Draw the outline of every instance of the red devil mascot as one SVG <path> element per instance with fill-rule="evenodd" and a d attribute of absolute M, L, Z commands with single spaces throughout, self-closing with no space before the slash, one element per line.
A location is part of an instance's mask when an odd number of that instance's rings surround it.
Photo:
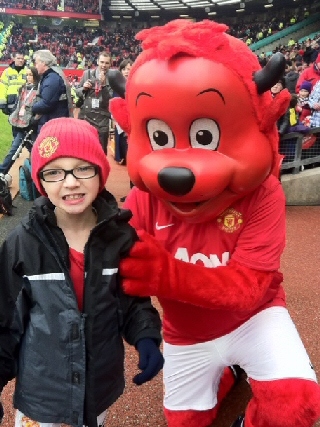
<path fill-rule="evenodd" d="M 143 49 L 133 66 L 125 87 L 117 71 L 111 71 L 109 78 L 117 93 L 122 93 L 123 98 L 114 98 L 111 103 L 111 111 L 115 119 L 128 135 L 128 172 L 135 186 L 127 197 L 126 206 L 133 214 L 132 223 L 141 237 L 121 267 L 126 291 L 132 295 L 157 296 L 163 309 L 165 414 L 169 427 L 205 427 L 211 424 L 216 415 L 219 383 L 227 366 L 238 365 L 246 372 L 253 394 L 244 414 L 235 421 L 233 427 L 312 427 L 320 415 L 320 389 L 311 363 L 287 309 L 279 265 L 285 242 L 285 198 L 281 185 L 274 172 L 279 168 L 277 120 L 287 109 L 290 97 L 286 89 L 273 99 L 269 90 L 284 73 L 284 58 L 280 53 L 273 56 L 265 68 L 261 69 L 257 58 L 243 42 L 227 34 L 225 25 L 206 20 L 196 23 L 183 20 L 175 20 L 163 26 L 144 30 L 137 35 Z"/>

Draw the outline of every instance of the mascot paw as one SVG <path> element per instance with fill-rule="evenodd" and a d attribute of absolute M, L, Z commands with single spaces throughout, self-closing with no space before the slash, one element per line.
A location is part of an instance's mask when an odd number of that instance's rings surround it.
<path fill-rule="evenodd" d="M 128 257 L 124 259 L 120 262 L 120 273 L 123 279 L 123 285 L 125 292 L 131 295 L 146 296 L 150 296 L 157 295 L 157 291 L 161 280 L 162 273 L 166 271 L 167 262 L 170 255 L 152 236 L 142 230 L 138 235 L 140 240 L 136 242 L 130 252 Z"/>

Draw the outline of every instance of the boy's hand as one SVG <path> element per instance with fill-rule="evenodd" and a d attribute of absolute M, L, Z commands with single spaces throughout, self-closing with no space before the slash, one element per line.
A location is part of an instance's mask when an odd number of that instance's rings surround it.
<path fill-rule="evenodd" d="M 133 382 L 137 385 L 141 385 L 155 377 L 163 367 L 164 359 L 161 352 L 159 348 L 153 339 L 149 338 L 142 338 L 137 342 L 136 347 L 139 354 L 139 360 L 138 367 L 142 372 L 138 374 L 133 378 Z"/>

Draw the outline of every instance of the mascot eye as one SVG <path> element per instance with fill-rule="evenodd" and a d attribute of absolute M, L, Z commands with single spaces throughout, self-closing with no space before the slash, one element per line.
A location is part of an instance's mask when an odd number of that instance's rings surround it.
<path fill-rule="evenodd" d="M 218 126 L 216 122 L 211 119 L 203 118 L 194 121 L 191 126 L 190 133 L 190 141 L 193 148 L 203 148 L 211 150 L 216 150 L 219 142 L 220 136 L 220 131 Z"/>
<path fill-rule="evenodd" d="M 165 148 L 174 148 L 174 137 L 171 128 L 164 122 L 160 120 L 156 119 L 151 119 L 147 125 L 147 129 L 149 137 L 153 150 L 159 150 Z"/>

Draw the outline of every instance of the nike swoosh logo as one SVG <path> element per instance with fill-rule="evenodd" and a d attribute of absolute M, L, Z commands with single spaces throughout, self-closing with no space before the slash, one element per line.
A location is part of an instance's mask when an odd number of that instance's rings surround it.
<path fill-rule="evenodd" d="M 164 225 L 158 225 L 158 221 L 155 226 L 156 228 L 156 230 L 160 230 L 170 227 L 174 225 L 173 223 Z"/>

